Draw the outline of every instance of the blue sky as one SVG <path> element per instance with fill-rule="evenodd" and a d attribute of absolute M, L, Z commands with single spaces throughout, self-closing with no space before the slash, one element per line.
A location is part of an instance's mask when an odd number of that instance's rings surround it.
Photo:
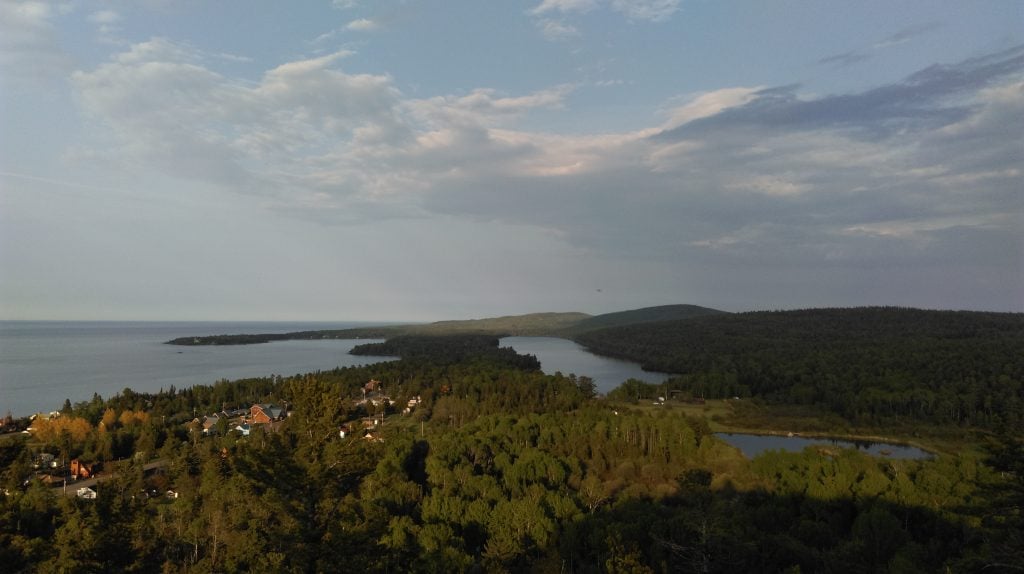
<path fill-rule="evenodd" d="M 0 7 L 0 319 L 432 320 L 557 310 L 597 313 L 667 303 L 691 303 L 732 310 L 869 305 L 1024 311 L 1024 4 L 1017 2 L 715 2 L 708 0 L 643 0 L 199 2 L 195 1 L 1 2 Z"/>

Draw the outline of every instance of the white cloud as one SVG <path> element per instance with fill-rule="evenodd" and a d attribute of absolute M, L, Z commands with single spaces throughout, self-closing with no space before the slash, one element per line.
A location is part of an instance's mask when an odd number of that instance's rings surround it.
<path fill-rule="evenodd" d="M 533 8 L 530 12 L 535 15 L 540 15 L 555 11 L 563 13 L 576 12 L 586 12 L 595 8 L 598 4 L 598 0 L 543 0 L 541 4 Z"/>
<path fill-rule="evenodd" d="M 537 24 L 546 38 L 550 40 L 563 40 L 580 36 L 579 32 L 577 28 L 573 26 L 560 21 L 545 18 L 540 20 Z"/>
<path fill-rule="evenodd" d="M 763 87 L 748 88 L 742 87 L 738 88 L 727 88 L 700 94 L 693 98 L 685 104 L 669 111 L 670 119 L 667 128 L 675 127 L 694 120 L 715 115 L 726 109 L 746 104 L 755 99 L 757 92 L 763 89 Z"/>
<path fill-rule="evenodd" d="M 375 22 L 368 19 L 362 18 L 350 22 L 344 27 L 348 30 L 355 31 L 368 31 L 376 29 L 379 25 Z"/>
<path fill-rule="evenodd" d="M 624 14 L 631 20 L 644 20 L 656 22 L 664 21 L 673 15 L 679 8 L 680 0 L 612 0 L 612 5 L 613 9 Z"/>
<path fill-rule="evenodd" d="M 679 10 L 680 0 L 543 0 L 540 4 L 531 9 L 529 13 L 535 16 L 542 16 L 555 12 L 562 14 L 585 13 L 603 7 L 622 14 L 631 20 L 643 20 L 657 22 L 666 20 Z"/>
<path fill-rule="evenodd" d="M 0 72 L 7 77 L 21 80 L 36 81 L 52 78 L 69 70 L 72 65 L 71 58 L 60 48 L 53 20 L 68 11 L 64 5 L 45 2 L 6 0 L 0 0 Z"/>

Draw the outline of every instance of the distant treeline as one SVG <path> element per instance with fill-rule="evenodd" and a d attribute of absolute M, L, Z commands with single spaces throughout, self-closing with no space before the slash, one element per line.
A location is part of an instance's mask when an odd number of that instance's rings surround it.
<path fill-rule="evenodd" d="M 227 334 L 207 336 L 181 337 L 170 340 L 166 344 L 186 346 L 246 345 L 289 340 L 349 339 L 372 338 L 383 338 L 392 336 L 398 333 L 393 327 L 371 327 L 337 330 L 318 330 L 283 333 L 241 334 Z"/>
<path fill-rule="evenodd" d="M 512 368 L 527 370 L 540 370 L 540 363 L 534 355 L 520 355 L 510 347 L 499 348 L 499 338 L 485 335 L 411 336 L 392 337 L 385 342 L 358 345 L 349 352 L 354 355 L 389 356 L 397 356 L 407 359 L 419 358 L 442 364 L 456 363 L 474 359 L 481 359 Z"/>
<path fill-rule="evenodd" d="M 640 362 L 645 369 L 679 374 L 666 387 L 702 398 L 757 397 L 776 404 L 816 405 L 854 421 L 883 422 L 903 419 L 990 427 L 1024 425 L 1024 314 L 916 310 L 901 308 L 856 308 L 726 314 L 675 321 L 618 327 L 581 334 L 575 338 L 593 353 Z"/>

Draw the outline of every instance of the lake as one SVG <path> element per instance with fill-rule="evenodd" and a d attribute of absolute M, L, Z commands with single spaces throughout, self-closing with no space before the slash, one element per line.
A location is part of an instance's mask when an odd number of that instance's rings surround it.
<path fill-rule="evenodd" d="M 174 386 L 179 389 L 199 384 L 212 384 L 218 380 L 295 374 L 393 360 L 393 357 L 352 356 L 347 353 L 354 345 L 379 340 L 321 340 L 281 341 L 254 345 L 185 347 L 166 345 L 165 341 L 178 337 L 246 333 L 280 333 L 303 330 L 352 328 L 368 325 L 364 323 L 164 322 L 90 322 L 0 321 L 0 417 L 8 411 L 17 416 L 58 409 L 66 398 L 74 402 L 91 399 L 95 392 L 107 399 L 126 388 L 141 392 L 154 392 Z"/>
<path fill-rule="evenodd" d="M 594 355 L 578 344 L 566 339 L 547 337 L 508 337 L 500 339 L 500 345 L 513 347 L 518 353 L 535 355 L 541 363 L 542 369 L 546 374 L 562 373 L 566 375 L 573 373 L 579 376 L 587 376 L 593 379 L 598 392 L 607 393 L 628 379 L 633 378 L 650 383 L 660 383 L 673 375 L 662 373 L 645 371 L 636 363 Z"/>
<path fill-rule="evenodd" d="M 817 445 L 825 445 L 843 448 L 855 448 L 870 455 L 897 459 L 921 459 L 932 458 L 932 454 L 913 446 L 878 442 L 856 441 L 834 439 L 793 436 L 760 435 L 733 433 L 716 433 L 716 437 L 738 448 L 749 460 L 769 450 L 779 450 L 791 452 L 799 452 L 808 446 Z"/>
<path fill-rule="evenodd" d="M 173 386 L 180 389 L 225 379 L 297 374 L 340 367 L 369 364 L 394 359 L 390 357 L 353 356 L 347 353 L 355 345 L 379 340 L 297 340 L 233 346 L 171 346 L 163 343 L 177 337 L 249 333 L 281 333 L 306 330 L 354 328 L 371 325 L 366 323 L 196 322 L 96 322 L 0 321 L 0 417 L 8 410 L 17 416 L 58 409 L 66 398 L 74 403 L 91 399 L 95 392 L 107 399 L 127 388 L 140 392 L 155 392 Z M 670 375 L 643 371 L 636 363 L 596 356 L 570 340 L 546 337 L 509 337 L 501 340 L 501 346 L 511 346 L 521 353 L 536 355 L 546 373 L 582 374 L 593 378 L 598 392 L 607 392 L 631 377 L 657 384 Z"/>

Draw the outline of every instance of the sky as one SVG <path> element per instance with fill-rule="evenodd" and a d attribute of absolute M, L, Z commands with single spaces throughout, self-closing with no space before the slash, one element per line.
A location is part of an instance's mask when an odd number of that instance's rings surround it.
<path fill-rule="evenodd" d="M 683 302 L 731 311 L 873 305 L 1024 312 L 1024 2 L 711 0 L 306 0 L 299 2 L 152 0 L 44 2 L 0 0 L 0 320 L 237 320 L 430 321 L 549 311 L 605 312 Z"/>

